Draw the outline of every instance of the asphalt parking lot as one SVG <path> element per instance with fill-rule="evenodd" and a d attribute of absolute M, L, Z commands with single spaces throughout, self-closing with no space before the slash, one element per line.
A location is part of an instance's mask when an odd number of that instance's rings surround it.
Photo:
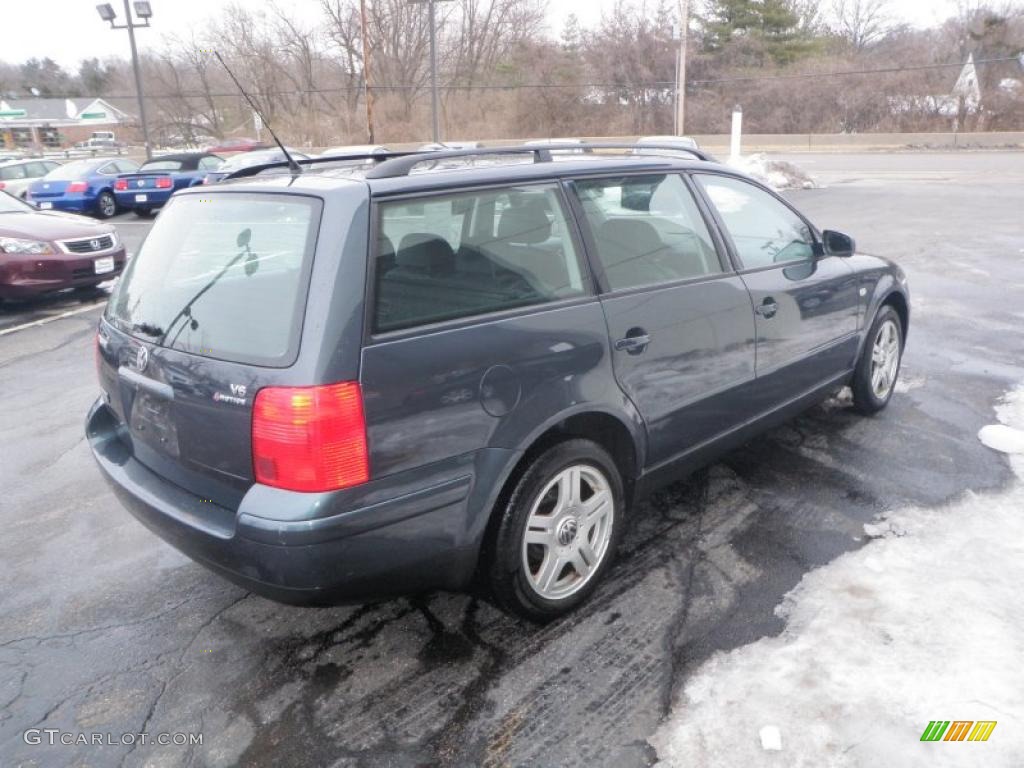
<path fill-rule="evenodd" d="M 789 156 L 825 186 L 789 194 L 820 226 L 850 232 L 862 250 L 894 257 L 909 274 L 914 307 L 901 382 L 890 408 L 873 419 L 858 418 L 841 395 L 664 491 L 636 510 L 621 558 L 592 601 L 571 617 L 542 628 L 518 622 L 470 595 L 431 594 L 369 606 L 305 609 L 281 606 L 247 594 L 187 560 L 136 523 L 106 489 L 83 442 L 82 419 L 96 395 L 92 340 L 103 294 L 0 307 L 0 550 L 4 587 L 0 595 L 0 753 L 3 765 L 401 766 L 444 765 L 643 766 L 657 759 L 647 742 L 691 670 L 715 651 L 737 647 L 782 628 L 772 609 L 806 572 L 864 543 L 862 525 L 883 511 L 906 505 L 936 505 L 969 491 L 1003 487 L 1012 477 L 1005 461 L 975 438 L 1000 394 L 1024 380 L 1024 152 L 940 153 Z M 71 732 L 202 732 L 202 746 L 35 746 L 23 742 L 27 728 L 55 728 Z M 132 251 L 150 224 L 128 217 L 116 221 Z"/>

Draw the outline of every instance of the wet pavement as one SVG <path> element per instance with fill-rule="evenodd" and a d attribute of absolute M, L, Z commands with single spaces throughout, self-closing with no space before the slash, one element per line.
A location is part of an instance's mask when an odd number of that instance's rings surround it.
<path fill-rule="evenodd" d="M 966 491 L 1001 487 L 1012 477 L 1003 459 L 977 442 L 976 430 L 993 420 L 992 403 L 1024 376 L 1024 183 L 1024 154 L 978 153 L 941 165 L 952 154 L 876 156 L 799 156 L 829 186 L 790 195 L 820 226 L 851 232 L 863 250 L 895 256 L 910 276 L 914 306 L 902 380 L 890 408 L 874 418 L 859 418 L 840 395 L 729 455 L 725 460 L 663 491 L 632 512 L 632 526 L 616 566 L 589 604 L 566 619 L 541 628 L 507 617 L 479 597 L 436 593 L 369 606 L 305 609 L 276 605 L 220 580 L 158 540 L 123 511 L 102 482 L 82 438 L 83 416 L 95 395 L 92 339 L 98 308 L 0 336 L 0 579 L 0 765 L 309 766 L 644 766 L 656 758 L 647 740 L 692 668 L 713 654 L 781 630 L 773 609 L 804 573 L 863 543 L 862 524 L 894 506 L 939 504 Z M 29 728 L 54 728 L 73 733 L 202 733 L 202 745 L 27 745 L 22 734 Z"/>

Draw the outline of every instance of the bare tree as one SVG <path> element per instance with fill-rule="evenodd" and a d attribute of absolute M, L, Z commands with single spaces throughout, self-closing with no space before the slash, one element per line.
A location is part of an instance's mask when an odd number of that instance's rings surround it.
<path fill-rule="evenodd" d="M 861 51 L 881 39 L 894 24 L 890 11 L 890 0 L 833 0 L 833 11 L 836 33 L 850 44 L 855 51 Z"/>

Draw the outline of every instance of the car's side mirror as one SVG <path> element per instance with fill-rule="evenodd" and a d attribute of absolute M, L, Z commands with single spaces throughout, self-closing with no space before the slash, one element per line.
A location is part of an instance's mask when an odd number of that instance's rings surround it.
<path fill-rule="evenodd" d="M 853 238 L 847 235 L 836 231 L 826 230 L 822 232 L 822 236 L 824 255 L 830 255 L 842 257 L 850 257 L 855 253 L 856 247 Z"/>

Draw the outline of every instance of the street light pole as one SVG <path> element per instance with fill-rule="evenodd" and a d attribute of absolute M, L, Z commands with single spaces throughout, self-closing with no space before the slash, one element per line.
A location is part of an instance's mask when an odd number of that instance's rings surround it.
<path fill-rule="evenodd" d="M 684 124 L 685 110 L 686 64 L 686 59 L 688 32 L 689 0 L 679 0 L 680 31 L 679 42 L 679 48 L 677 54 L 677 81 L 676 86 L 677 90 L 676 107 L 676 135 L 685 135 L 685 128 Z"/>
<path fill-rule="evenodd" d="M 439 102 L 437 76 L 436 31 L 436 17 L 435 4 L 439 2 L 446 2 L 450 0 L 409 0 L 410 3 L 419 4 L 425 3 L 428 5 L 429 37 L 432 101 L 432 141 L 437 144 L 440 140 L 439 113 Z"/>
<path fill-rule="evenodd" d="M 437 75 L 436 46 L 436 29 L 435 0 L 428 0 L 429 11 L 430 41 L 431 82 L 432 94 L 432 140 L 436 143 L 440 141 L 439 122 L 439 114 Z"/>
<path fill-rule="evenodd" d="M 129 0 L 123 0 L 125 17 L 125 23 L 120 25 L 114 22 L 116 15 L 109 3 L 98 5 L 97 10 L 102 20 L 107 21 L 112 29 L 128 29 L 134 78 L 138 103 L 140 120 L 147 159 L 152 159 L 152 150 L 145 110 L 145 102 L 138 53 L 134 32 L 136 28 L 150 27 L 149 20 L 153 14 L 148 0 L 135 0 L 135 11 L 139 18 L 143 19 L 145 23 L 136 23 L 133 18 Z"/>

